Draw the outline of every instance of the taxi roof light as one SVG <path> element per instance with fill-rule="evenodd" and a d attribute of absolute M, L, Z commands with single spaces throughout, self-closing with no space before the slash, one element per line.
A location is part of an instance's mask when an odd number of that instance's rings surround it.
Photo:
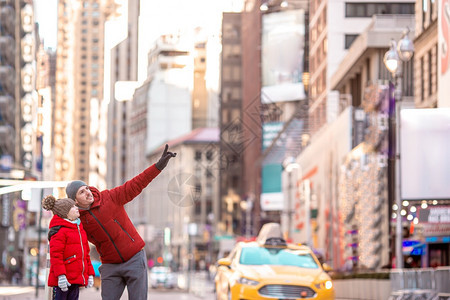
<path fill-rule="evenodd" d="M 274 246 L 286 246 L 287 244 L 282 235 L 282 230 L 281 232 L 280 224 L 276 223 L 267 223 L 262 226 L 256 241 L 261 245 Z"/>

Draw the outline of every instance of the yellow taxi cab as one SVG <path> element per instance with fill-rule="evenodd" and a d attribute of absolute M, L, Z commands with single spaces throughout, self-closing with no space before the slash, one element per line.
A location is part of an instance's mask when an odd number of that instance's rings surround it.
<path fill-rule="evenodd" d="M 218 269 L 215 278 L 215 288 L 217 300 L 225 299 L 238 300 L 268 299 L 272 300 L 299 299 L 334 299 L 334 288 L 330 277 L 325 271 L 328 267 L 322 265 L 309 247 L 286 243 L 282 236 L 279 224 L 275 223 L 268 223 L 263 226 L 256 240 L 252 242 L 239 242 L 227 257 L 218 260 Z"/>

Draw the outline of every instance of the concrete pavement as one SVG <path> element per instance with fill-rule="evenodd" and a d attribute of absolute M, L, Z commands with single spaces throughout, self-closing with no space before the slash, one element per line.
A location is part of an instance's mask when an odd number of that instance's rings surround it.
<path fill-rule="evenodd" d="M 39 288 L 37 298 L 35 294 L 35 287 L 25 286 L 0 286 L 0 300 L 46 300 L 44 288 Z M 150 300 L 154 299 L 161 300 L 171 300 L 175 299 L 180 300 L 214 299 L 214 294 L 210 291 L 206 291 L 200 295 L 201 294 L 188 293 L 181 290 L 149 289 L 148 299 Z M 100 291 L 93 288 L 87 289 L 83 287 L 80 291 L 80 295 L 79 299 L 86 300 L 96 300 L 101 299 L 101 295 Z M 120 300 L 128 300 L 128 294 L 126 288 Z"/>
<path fill-rule="evenodd" d="M 189 282 L 189 293 L 185 290 L 187 282 L 187 279 L 179 280 L 179 284 L 183 282 L 183 289 L 176 289 L 170 290 L 162 289 L 153 289 L 149 288 L 149 295 L 148 299 L 169 300 L 177 299 L 184 300 L 215 299 L 213 288 L 213 281 L 208 280 L 207 273 L 199 272 L 191 275 Z M 0 300 L 47 300 L 44 288 L 39 288 L 37 298 L 36 295 L 36 288 L 31 286 L 0 286 Z M 92 300 L 101 299 L 101 292 L 95 288 L 80 288 L 80 299 L 87 300 Z M 128 300 L 128 294 L 126 288 L 120 300 Z M 184 276 L 178 273 L 179 278 Z"/>

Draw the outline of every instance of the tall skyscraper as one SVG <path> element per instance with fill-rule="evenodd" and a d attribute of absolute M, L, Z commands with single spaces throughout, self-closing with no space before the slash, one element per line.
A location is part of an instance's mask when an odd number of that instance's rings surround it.
<path fill-rule="evenodd" d="M 132 153 L 128 152 L 127 145 L 129 142 L 127 123 L 130 118 L 133 109 L 132 99 L 133 91 L 128 99 L 123 99 L 117 94 L 125 92 L 126 87 L 117 88 L 117 82 L 130 82 L 137 81 L 138 55 L 138 23 L 140 15 L 140 0 L 129 0 L 118 10 L 119 14 L 112 17 L 106 26 L 105 37 L 107 42 L 105 45 L 105 87 L 104 104 L 107 110 L 107 132 L 106 147 L 107 159 L 106 186 L 113 187 L 121 184 L 141 171 L 142 161 L 137 162 L 137 164 L 132 163 L 131 157 Z M 144 156 L 140 159 L 145 160 Z"/>
<path fill-rule="evenodd" d="M 104 25 L 105 21 L 115 10 L 114 0 L 106 1 L 94 0 L 90 1 L 70 0 L 63 0 L 58 2 L 57 64 L 56 71 L 55 133 L 55 180 L 61 180 L 80 179 L 96 185 L 100 183 L 91 181 L 90 177 L 95 178 L 95 174 L 99 172 L 98 160 L 104 159 L 95 148 L 100 135 L 96 131 L 95 122 L 99 120 L 99 112 L 98 108 L 103 100 L 103 65 Z M 100 177 L 93 181 L 101 181 Z"/>

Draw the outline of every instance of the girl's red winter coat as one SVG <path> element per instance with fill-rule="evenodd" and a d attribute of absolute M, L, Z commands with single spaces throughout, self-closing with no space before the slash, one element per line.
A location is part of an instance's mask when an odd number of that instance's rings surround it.
<path fill-rule="evenodd" d="M 57 233 L 52 236 L 50 240 L 50 272 L 48 280 L 48 286 L 58 286 L 58 275 L 65 275 L 70 284 L 78 284 L 85 287 L 88 283 L 88 277 L 95 274 L 89 255 L 89 246 L 86 234 L 81 223 L 77 224 L 73 223 L 54 215 L 50 223 L 49 227 L 61 226 Z"/>

